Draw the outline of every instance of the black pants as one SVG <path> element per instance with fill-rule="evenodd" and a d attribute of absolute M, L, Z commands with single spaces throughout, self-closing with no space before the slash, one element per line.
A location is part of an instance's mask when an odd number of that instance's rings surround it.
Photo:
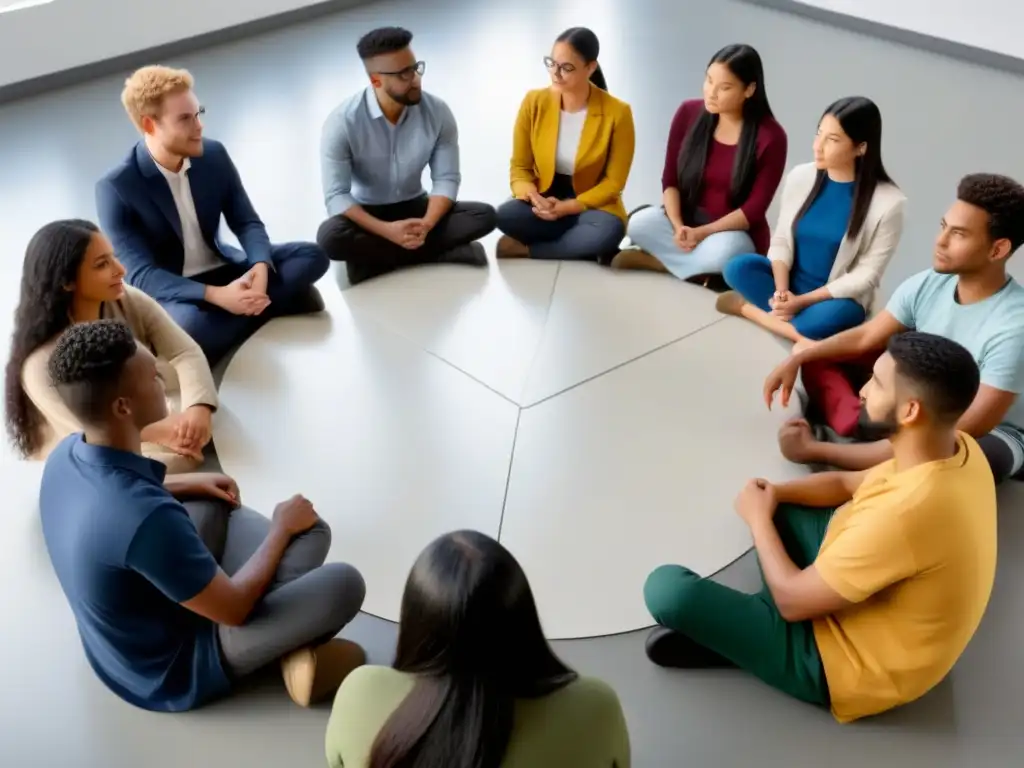
<path fill-rule="evenodd" d="M 496 213 L 491 205 L 473 202 L 457 202 L 428 234 L 424 244 L 418 249 L 410 250 L 364 230 L 342 214 L 327 219 L 319 228 L 317 240 L 331 261 L 345 261 L 351 285 L 409 266 L 441 262 L 446 252 L 473 242 L 491 233 L 496 227 Z M 385 205 L 362 205 L 367 213 L 383 221 L 389 222 L 421 218 L 426 214 L 429 200 L 427 195 L 408 201 Z"/>

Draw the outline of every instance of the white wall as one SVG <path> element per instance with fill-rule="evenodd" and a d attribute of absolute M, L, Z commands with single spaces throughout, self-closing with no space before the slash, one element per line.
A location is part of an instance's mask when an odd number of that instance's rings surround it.
<path fill-rule="evenodd" d="M 819 8 L 995 52 L 1001 54 L 1024 59 L 1024 4 L 1018 0 L 797 0 L 802 4 Z"/>
<path fill-rule="evenodd" d="M 282 13 L 320 4 L 324 0 L 54 0 L 48 3 L 0 13 L 0 87 L 211 32 Z"/>

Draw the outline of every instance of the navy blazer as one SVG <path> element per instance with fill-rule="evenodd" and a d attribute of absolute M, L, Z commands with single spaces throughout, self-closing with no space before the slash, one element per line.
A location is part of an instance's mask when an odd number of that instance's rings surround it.
<path fill-rule="evenodd" d="M 100 226 L 111 241 L 116 255 L 126 266 L 128 282 L 159 301 L 202 301 L 206 285 L 183 276 L 184 252 L 180 220 L 168 182 L 152 158 L 144 142 L 140 141 L 124 161 L 97 182 L 95 193 Z M 224 146 L 215 140 L 203 139 L 203 155 L 191 159 L 189 182 L 202 234 L 208 245 L 229 262 L 250 265 L 265 261 L 272 269 L 271 246 L 266 229 L 245 191 L 238 172 Z M 218 232 L 222 215 L 241 245 L 244 253 L 220 240 Z"/>

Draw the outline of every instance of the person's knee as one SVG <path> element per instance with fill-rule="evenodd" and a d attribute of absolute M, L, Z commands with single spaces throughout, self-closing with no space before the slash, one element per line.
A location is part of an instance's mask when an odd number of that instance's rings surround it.
<path fill-rule="evenodd" d="M 636 212 L 630 217 L 625 229 L 625 234 L 633 243 L 642 248 L 655 237 L 658 229 L 665 229 L 667 224 L 663 211 L 659 207 L 652 206 Z"/>
<path fill-rule="evenodd" d="M 324 585 L 324 597 L 330 604 L 324 608 L 329 611 L 339 629 L 352 620 L 361 608 L 365 598 L 366 588 L 364 577 L 355 567 L 346 563 L 327 563 L 320 568 Z"/>
<path fill-rule="evenodd" d="M 527 216 L 533 217 L 532 211 L 527 204 L 517 199 L 510 199 L 499 206 L 495 212 L 495 225 L 501 232 L 514 238 L 521 233 L 527 220 Z"/>
<path fill-rule="evenodd" d="M 470 239 L 474 241 L 485 237 L 496 229 L 498 225 L 498 217 L 497 210 L 491 205 L 483 203 L 473 203 L 472 214 L 473 224 Z"/>
<path fill-rule="evenodd" d="M 648 577 L 644 586 L 644 598 L 647 609 L 658 624 L 680 630 L 684 629 L 685 619 L 690 613 L 691 600 L 702 578 L 689 569 L 679 565 L 664 565 L 655 569 Z"/>
<path fill-rule="evenodd" d="M 762 268 L 762 262 L 766 262 L 766 258 L 757 254 L 744 253 L 736 256 L 727 262 L 723 270 L 723 277 L 726 283 L 733 289 L 744 282 L 745 277 Z"/>
<path fill-rule="evenodd" d="M 345 243 L 349 239 L 350 223 L 341 216 L 332 216 L 321 223 L 317 231 L 316 242 L 327 259 L 335 261 L 345 261 Z"/>
<path fill-rule="evenodd" d="M 709 236 L 700 244 L 694 253 L 703 263 L 703 270 L 709 273 L 723 273 L 728 265 L 742 254 L 747 254 L 754 248 L 747 233 L 731 231 L 715 233 Z"/>
<path fill-rule="evenodd" d="M 276 266 L 288 282 L 297 285 L 311 285 L 321 278 L 326 272 L 330 263 L 324 249 L 316 243 L 297 242 L 275 247 L 273 257 Z"/>

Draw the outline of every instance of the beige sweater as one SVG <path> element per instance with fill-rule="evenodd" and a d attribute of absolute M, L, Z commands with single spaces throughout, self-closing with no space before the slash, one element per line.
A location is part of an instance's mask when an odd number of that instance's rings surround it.
<path fill-rule="evenodd" d="M 130 327 L 139 344 L 149 349 L 156 357 L 167 387 L 169 406 L 172 410 L 181 410 L 200 404 L 216 408 L 218 403 L 216 388 L 207 360 L 198 344 L 180 328 L 157 302 L 139 290 L 126 286 L 124 297 L 118 302 L 103 304 L 102 318 L 122 320 Z M 44 459 L 63 438 L 83 428 L 66 406 L 51 383 L 48 372 L 48 363 L 57 340 L 53 339 L 36 350 L 27 358 L 22 371 L 22 383 L 28 397 L 45 419 L 40 447 L 33 458 Z M 166 447 L 150 443 L 143 443 L 143 454 L 166 465 L 169 473 L 193 471 L 197 465 L 194 460 L 178 455 Z"/>
<path fill-rule="evenodd" d="M 903 228 L 905 197 L 901 190 L 893 184 L 883 183 L 876 187 L 863 225 L 855 238 L 843 237 L 826 287 L 835 299 L 850 298 L 861 304 L 870 316 L 882 277 L 900 241 Z M 782 187 L 780 212 L 767 255 L 770 260 L 785 263 L 791 268 L 794 262 L 793 221 L 813 187 L 817 172 L 813 163 L 796 166 L 787 176 Z"/>

